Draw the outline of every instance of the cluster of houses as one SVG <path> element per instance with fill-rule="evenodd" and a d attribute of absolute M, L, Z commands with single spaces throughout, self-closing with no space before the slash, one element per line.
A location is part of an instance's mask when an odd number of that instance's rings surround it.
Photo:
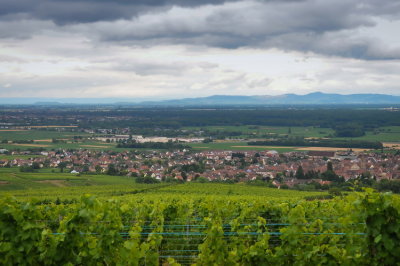
<path fill-rule="evenodd" d="M 195 143 L 199 143 L 204 141 L 204 138 L 179 138 L 161 137 L 157 136 L 149 137 L 144 137 L 141 135 L 121 135 L 115 134 L 113 135 L 108 135 L 96 137 L 94 137 L 94 139 L 105 142 L 116 142 L 127 141 L 129 140 L 134 141 L 138 143 L 155 142 L 162 143 L 166 143 L 171 141 L 174 142 Z"/>
<path fill-rule="evenodd" d="M 74 151 L 45 151 L 38 156 L 32 154 L 32 158 L 24 158 L 0 159 L 0 167 L 15 167 L 35 165 L 50 168 L 65 168 L 67 172 L 77 173 L 88 172 L 107 173 L 111 165 L 121 174 L 131 176 L 147 176 L 161 180 L 172 178 L 192 181 L 201 177 L 211 181 L 215 180 L 228 181 L 226 180 L 243 181 L 260 179 L 273 181 L 277 184 L 285 184 L 289 186 L 313 181 L 328 185 L 329 181 L 319 180 L 304 180 L 296 179 L 296 171 L 301 167 L 305 173 L 311 171 L 323 173 L 327 170 L 327 163 L 332 162 L 334 172 L 346 180 L 356 178 L 366 173 L 377 180 L 388 179 L 400 179 L 400 156 L 392 154 L 362 153 L 344 152 L 344 153 L 321 151 L 279 153 L 275 151 L 204 151 L 194 152 L 185 150 L 175 151 L 157 151 L 147 152 L 127 151 L 118 153 L 110 151 L 78 150 Z"/>

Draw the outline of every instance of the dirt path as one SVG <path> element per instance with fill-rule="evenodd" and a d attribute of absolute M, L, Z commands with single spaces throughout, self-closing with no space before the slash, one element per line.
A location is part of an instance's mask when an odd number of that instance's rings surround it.
<path fill-rule="evenodd" d="M 32 147 L 50 147 L 50 145 L 38 144 L 11 144 L 17 146 Z"/>
<path fill-rule="evenodd" d="M 66 187 L 65 180 L 39 180 L 41 181 L 36 181 L 34 182 L 40 183 L 49 184 L 53 185 L 57 187 Z"/>

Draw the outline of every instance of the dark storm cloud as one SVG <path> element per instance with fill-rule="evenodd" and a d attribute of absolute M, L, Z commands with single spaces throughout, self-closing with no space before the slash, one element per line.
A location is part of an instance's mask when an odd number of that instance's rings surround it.
<path fill-rule="evenodd" d="M 346 41 L 347 36 L 331 36 L 330 33 L 353 29 L 363 26 L 373 26 L 375 23 L 369 15 L 362 14 L 358 9 L 366 9 L 370 7 L 359 7 L 348 1 L 337 1 L 334 6 L 325 1 L 299 2 L 243 2 L 230 5 L 197 8 L 196 10 L 175 8 L 161 14 L 150 14 L 131 20 L 125 20 L 114 23 L 95 23 L 81 29 L 86 29 L 87 34 L 93 31 L 98 33 L 99 40 L 127 44 L 148 44 L 171 43 L 178 44 L 182 43 L 213 46 L 227 48 L 235 48 L 247 46 L 260 47 L 276 47 L 282 49 L 306 51 L 314 51 L 328 54 L 355 57 L 359 58 L 366 57 L 372 59 L 380 56 L 371 45 L 376 45 L 370 40 L 362 40 Z M 398 55 L 384 54 L 385 59 Z M 330 43 L 340 41 L 334 45 Z"/>
<path fill-rule="evenodd" d="M 274 48 L 366 59 L 400 59 L 400 50 L 395 48 L 387 49 L 384 44 L 373 38 L 359 38 L 351 31 L 364 27 L 373 27 L 376 23 L 376 17 L 396 20 L 400 19 L 400 1 L 394 0 L 337 0 L 333 1 L 325 0 L 252 1 L 196 0 L 137 0 L 133 1 L 121 0 L 0 0 L 0 37 L 26 38 L 47 27 L 54 31 L 63 31 L 81 34 L 100 42 L 109 42 L 126 45 L 191 44 L 234 49 L 240 47 Z"/>
<path fill-rule="evenodd" d="M 176 6 L 187 7 L 195 7 L 207 5 L 218 5 L 230 2 L 236 2 L 241 0 L 148 0 L 0 0 L 0 17 L 9 19 L 18 16 L 23 16 L 27 18 L 43 20 L 50 20 L 57 24 L 81 23 L 101 21 L 107 21 L 119 19 L 128 19 L 146 12 L 151 12 L 163 10 Z M 265 0 L 262 2 L 301 2 L 305 0 Z"/>
<path fill-rule="evenodd" d="M 308 33 L 290 33 L 269 38 L 269 39 L 264 42 L 264 46 L 271 47 L 280 47 L 285 50 L 292 50 L 306 52 L 312 52 L 320 54 L 345 57 L 369 60 L 385 60 L 400 59 L 400 47 L 396 48 L 389 48 L 382 42 L 372 38 L 353 37 L 348 33 L 326 33 L 322 34 Z"/>
<path fill-rule="evenodd" d="M 58 24 L 94 22 L 99 21 L 121 19 L 123 18 L 128 19 L 143 12 L 154 11 L 171 7 L 175 5 L 179 6 L 192 7 L 210 4 L 220 4 L 227 1 L 221 0 L 207 0 L 203 1 L 189 0 L 100 0 L 1 0 L 0 16 L 7 17 L 18 15 L 24 15 L 28 18 L 50 20 Z"/>
<path fill-rule="evenodd" d="M 201 9 L 197 9 L 198 13 L 190 13 L 186 16 L 172 11 L 160 15 L 157 20 L 150 17 L 137 20 L 131 20 L 120 29 L 108 30 L 106 24 L 100 25 L 101 40 L 122 42 L 173 43 L 179 44 L 184 43 L 229 48 L 247 47 L 274 48 L 307 52 L 314 52 L 329 55 L 334 55 L 372 60 L 379 59 L 400 59 L 400 49 L 386 47 L 385 44 L 373 38 L 375 36 L 365 37 L 357 37 L 354 31 L 360 28 L 374 26 L 376 17 L 385 17 L 396 20 L 400 19 L 400 2 L 388 1 L 358 1 L 340 0 L 334 1 L 312 1 L 271 2 L 261 1 L 256 2 L 246 1 L 229 5 L 210 7 Z"/>

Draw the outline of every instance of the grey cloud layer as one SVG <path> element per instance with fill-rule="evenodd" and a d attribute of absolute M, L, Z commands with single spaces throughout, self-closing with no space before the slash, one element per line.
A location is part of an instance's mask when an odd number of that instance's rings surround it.
<path fill-rule="evenodd" d="M 187 44 L 201 45 L 228 48 L 247 47 L 274 48 L 372 60 L 379 59 L 400 59 L 400 48 L 387 47 L 385 43 L 370 36 L 357 36 L 356 29 L 374 26 L 376 17 L 394 20 L 400 19 L 400 1 L 394 0 L 345 0 L 253 1 L 234 1 L 212 0 L 203 1 L 189 0 L 151 0 L 127 1 L 123 0 L 113 1 L 104 0 L 98 1 L 92 0 L 70 1 L 62 0 L 54 1 L 46 0 L 30 1 L 0 0 L 2 7 L 0 11 L 0 38 L 27 38 L 45 29 L 57 32 L 65 32 L 86 35 L 95 42 L 111 42 L 123 45 Z"/>
<path fill-rule="evenodd" d="M 215 64 L 205 62 L 195 63 L 173 62 L 143 62 L 136 60 L 121 60 L 116 58 L 111 65 L 107 64 L 111 61 L 108 60 L 103 62 L 108 66 L 102 67 L 99 69 L 133 72 L 142 76 L 160 75 L 181 76 L 186 74 L 191 71 L 198 69 L 205 71 L 214 69 L 219 67 Z"/>
<path fill-rule="evenodd" d="M 1 0 L 0 16 L 7 17 L 18 15 L 23 15 L 28 18 L 51 20 L 57 23 L 65 24 L 72 23 L 81 23 L 108 20 L 113 20 L 123 18 L 130 18 L 144 12 L 153 11 L 170 7 L 175 5 L 182 6 L 197 6 L 207 4 L 219 4 L 225 2 L 224 0 L 207 0 L 203 1 L 191 0 Z"/>

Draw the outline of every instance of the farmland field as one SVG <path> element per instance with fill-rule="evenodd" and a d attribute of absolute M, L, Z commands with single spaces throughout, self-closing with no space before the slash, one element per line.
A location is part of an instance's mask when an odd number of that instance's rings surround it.
<path fill-rule="evenodd" d="M 101 142 L 85 139 L 75 143 L 74 138 L 75 136 L 88 137 L 92 136 L 89 134 L 80 132 L 58 131 L 34 130 L 8 130 L 6 131 L 0 131 L 0 142 L 5 140 L 12 141 L 22 141 L 33 140 L 33 143 L 0 143 L 0 147 L 10 150 L 25 150 L 31 148 L 42 148 L 46 150 L 57 149 L 80 149 L 78 148 L 87 149 L 116 149 L 114 144 L 109 144 Z M 53 143 L 52 141 L 53 139 L 57 139 L 61 142 Z"/>
<path fill-rule="evenodd" d="M 80 149 L 103 150 L 126 150 L 124 149 L 114 147 L 117 145 L 113 144 L 107 143 L 89 140 L 85 140 L 80 142 L 71 142 L 71 141 L 55 143 L 49 142 L 35 141 L 34 143 L 18 144 L 11 143 L 5 144 L 1 142 L 0 147 L 10 150 L 25 150 L 31 148 L 43 148 L 44 150 L 63 149 Z"/>
<path fill-rule="evenodd" d="M 260 146 L 248 145 L 247 142 L 239 141 L 215 141 L 217 142 L 205 143 L 186 143 L 196 151 L 215 150 L 247 151 L 252 150 L 275 150 L 279 152 L 303 151 L 316 150 L 347 150 L 347 148 L 323 147 L 316 147 L 272 146 Z M 4 148 L 8 150 L 25 150 L 31 148 L 41 148 L 45 150 L 64 149 L 82 149 L 95 150 L 124 151 L 130 148 L 117 148 L 115 144 L 111 143 L 98 142 L 87 140 L 88 141 L 76 142 L 58 143 L 38 142 L 23 144 L 0 144 L 0 148 Z M 135 148 L 132 150 L 154 150 L 154 148 Z M 352 149 L 356 151 L 362 151 L 366 149 Z M 3 157 L 6 158 L 13 158 L 13 156 Z M 396 143 L 391 145 L 397 145 Z M 31 156 L 27 156 L 28 159 Z"/>
<path fill-rule="evenodd" d="M 52 138 L 63 139 L 67 139 L 72 138 L 75 136 L 89 136 L 89 134 L 80 132 L 58 131 L 36 130 L 13 130 L 1 131 L 0 129 L 0 141 L 5 139 L 8 140 L 50 140 L 50 142 Z"/>
<path fill-rule="evenodd" d="M 186 127 L 183 129 L 198 130 L 208 130 L 212 132 L 224 131 L 229 132 L 242 132 L 241 135 L 234 137 L 241 138 L 253 138 L 270 136 L 271 137 L 282 135 L 298 136 L 307 137 L 326 137 L 326 136 L 334 133 L 332 129 L 328 128 L 306 127 L 288 127 L 266 126 L 255 126 L 249 125 L 247 126 L 218 126 L 196 127 Z"/>
<path fill-rule="evenodd" d="M 282 136 L 312 138 L 319 138 L 346 139 L 333 137 L 334 131 L 328 128 L 308 127 L 284 127 L 262 126 L 209 126 L 207 127 L 186 127 L 185 130 L 207 130 L 214 133 L 221 132 L 240 132 L 240 135 L 231 136 L 230 138 L 239 140 L 224 141 L 209 143 L 190 143 L 189 145 L 196 150 L 232 150 L 236 151 L 245 150 L 275 150 L 279 152 L 285 152 L 299 150 L 314 150 L 317 148 L 301 147 L 257 146 L 259 147 L 250 146 L 242 139 L 264 139 Z M 33 130 L 20 130 L 10 131 L 0 131 L 0 141 L 5 140 L 34 140 L 34 143 L 1 143 L 0 148 L 4 148 L 9 150 L 33 148 L 41 148 L 46 150 L 59 149 L 83 149 L 106 150 L 121 151 L 125 148 L 116 148 L 116 144 L 102 142 L 88 139 L 84 139 L 77 142 L 72 138 L 75 136 L 90 137 L 90 134 L 80 132 Z M 378 141 L 395 143 L 400 142 L 400 127 L 392 126 L 390 127 L 382 127 L 377 129 L 373 132 L 367 131 L 365 136 L 354 138 L 351 139 L 357 140 Z M 51 139 L 59 139 L 63 141 L 54 144 Z"/>
<path fill-rule="evenodd" d="M 20 154 L 16 155 L 7 155 L 1 154 L 0 156 L 0 160 L 4 160 L 21 159 L 27 159 L 31 158 L 42 157 L 42 155 L 18 155 Z"/>
<path fill-rule="evenodd" d="M 280 152 L 303 151 L 345 151 L 349 149 L 347 148 L 325 147 L 293 147 L 287 146 L 289 147 L 283 146 L 255 146 L 249 145 L 245 142 L 233 142 L 224 142 L 202 143 L 193 143 L 189 144 L 194 150 L 199 151 L 204 150 L 202 151 L 209 150 L 222 150 L 241 151 L 245 151 L 254 150 L 258 151 L 273 150 Z M 356 152 L 365 151 L 369 149 L 363 149 L 353 148 L 352 150 Z"/>
<path fill-rule="evenodd" d="M 213 142 L 211 143 L 190 143 L 189 145 L 194 149 L 199 151 L 202 150 L 225 150 L 240 151 L 247 150 L 245 151 L 252 150 L 275 150 L 279 152 L 287 152 L 296 150 L 296 148 L 294 147 L 287 147 L 265 146 L 250 146 L 245 142 Z"/>
<path fill-rule="evenodd" d="M 218 126 L 196 127 L 188 127 L 184 129 L 199 130 L 207 130 L 211 132 L 225 131 L 226 132 L 241 132 L 242 134 L 232 138 L 261 138 L 283 136 L 295 137 L 316 138 L 350 139 L 348 138 L 337 138 L 333 137 L 334 131 L 330 128 L 306 127 L 287 127 L 265 126 L 255 126 L 250 125 L 246 126 Z M 367 131 L 365 136 L 352 138 L 355 140 L 363 140 L 387 142 L 400 142 L 400 126 L 391 126 L 389 127 L 380 127 L 373 131 Z"/>
<path fill-rule="evenodd" d="M 18 168 L 0 168 L 0 194 L 17 196 L 22 195 L 30 197 L 33 196 L 39 196 L 42 198 L 46 198 L 62 197 L 67 198 L 72 195 L 77 198 L 83 193 L 91 193 L 96 194 L 101 190 L 104 195 L 104 192 L 111 188 L 112 192 L 117 189 L 121 191 L 121 195 L 130 190 L 149 188 L 156 187 L 160 189 L 152 193 L 205 195 L 252 195 L 265 196 L 273 198 L 293 198 L 325 194 L 321 192 L 304 192 L 288 190 L 281 190 L 269 188 L 252 186 L 241 184 L 203 184 L 199 183 L 177 184 L 153 184 L 137 184 L 133 178 L 124 176 L 112 176 L 100 174 L 86 174 L 78 175 L 67 173 L 54 172 L 54 169 L 42 169 L 38 172 L 31 173 L 19 172 Z"/>
<path fill-rule="evenodd" d="M 78 176 L 68 173 L 51 172 L 60 170 L 56 169 L 41 169 L 40 172 L 31 173 L 19 172 L 19 168 L 0 168 L 0 181 L 3 182 L 0 186 L 0 191 L 30 190 L 59 187 L 61 186 L 66 188 L 73 187 L 91 187 L 107 185 L 133 186 L 137 186 L 132 178 L 103 175 L 86 175 Z M 52 190 L 48 190 L 56 195 L 58 193 Z M 55 180 L 59 183 L 50 182 Z"/>
<path fill-rule="evenodd" d="M 400 126 L 392 126 L 390 127 L 381 127 L 377 129 L 374 131 L 367 131 L 365 136 L 359 137 L 353 139 L 366 140 L 372 141 L 391 142 L 400 142 Z"/>

